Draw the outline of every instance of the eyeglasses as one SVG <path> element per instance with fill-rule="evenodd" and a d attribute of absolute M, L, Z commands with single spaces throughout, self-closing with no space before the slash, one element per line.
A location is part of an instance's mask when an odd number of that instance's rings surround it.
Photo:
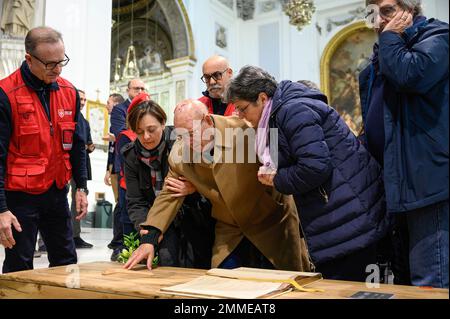
<path fill-rule="evenodd" d="M 252 103 L 248 103 L 244 108 L 242 108 L 235 106 L 235 110 L 240 113 L 242 114 L 246 114 L 245 113 L 250 105 Z"/>
<path fill-rule="evenodd" d="M 370 16 L 374 14 L 376 14 L 380 16 L 385 19 L 392 19 L 395 15 L 397 11 L 397 5 L 385 5 L 387 6 L 380 7 L 379 10 L 375 10 L 373 9 L 368 12 L 367 13 L 365 17 L 366 19 Z"/>
<path fill-rule="evenodd" d="M 144 87 L 131 87 L 129 88 L 135 91 L 146 91 L 146 88 Z"/>
<path fill-rule="evenodd" d="M 204 74 L 201 78 L 202 81 L 207 84 L 207 83 L 211 82 L 210 81 L 212 77 L 215 81 L 218 81 L 222 79 L 224 73 L 228 71 L 230 69 L 228 68 L 223 71 L 222 72 L 218 71 L 211 74 Z"/>
<path fill-rule="evenodd" d="M 70 59 L 66 54 L 63 55 L 67 58 L 58 62 L 45 62 L 40 59 L 34 55 L 30 54 L 30 56 L 34 57 L 36 59 L 44 65 L 46 70 L 52 70 L 56 68 L 58 66 L 64 67 L 65 66 L 69 63 Z"/>
<path fill-rule="evenodd" d="M 392 19 L 395 15 L 397 11 L 397 5 L 385 5 L 387 6 L 380 7 L 380 8 L 379 12 L 381 17 L 387 19 Z"/>

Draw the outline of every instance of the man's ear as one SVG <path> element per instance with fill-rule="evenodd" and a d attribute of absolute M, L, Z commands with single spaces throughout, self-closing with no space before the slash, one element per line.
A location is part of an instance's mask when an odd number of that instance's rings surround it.
<path fill-rule="evenodd" d="M 229 68 L 228 72 L 231 78 L 233 75 L 233 69 L 231 68 Z"/>
<path fill-rule="evenodd" d="M 31 55 L 27 53 L 25 55 L 25 59 L 29 67 L 31 64 Z"/>

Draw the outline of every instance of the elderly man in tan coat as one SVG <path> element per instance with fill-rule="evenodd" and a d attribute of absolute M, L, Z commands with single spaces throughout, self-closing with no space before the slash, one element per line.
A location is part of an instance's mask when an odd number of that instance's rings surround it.
<path fill-rule="evenodd" d="M 175 111 L 175 125 L 177 134 L 181 135 L 173 146 L 169 159 L 169 170 L 164 188 L 155 201 L 148 214 L 146 222 L 142 224 L 142 238 L 140 247 L 134 252 L 123 268 L 130 269 L 143 260 L 147 258 L 147 267 L 151 269 L 155 250 L 164 233 L 175 217 L 185 197 L 175 197 L 171 189 L 176 186 L 170 182 L 182 176 L 192 183 L 200 193 L 210 200 L 212 207 L 212 216 L 216 219 L 215 240 L 213 247 L 212 267 L 234 268 L 226 264 L 230 256 L 236 255 L 241 264 L 233 266 L 241 266 L 302 271 L 310 271 L 312 266 L 304 241 L 300 235 L 298 215 L 295 204 L 291 196 L 282 195 L 258 182 L 257 175 L 260 164 L 251 158 L 254 142 L 238 135 L 246 130 L 253 131 L 244 121 L 234 117 L 225 117 L 209 114 L 206 106 L 199 101 L 187 100 L 178 105 Z M 245 259 L 253 255 L 253 262 Z"/>

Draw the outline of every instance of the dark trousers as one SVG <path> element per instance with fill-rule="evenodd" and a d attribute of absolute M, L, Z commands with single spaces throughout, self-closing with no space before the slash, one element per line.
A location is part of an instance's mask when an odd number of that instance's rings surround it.
<path fill-rule="evenodd" d="M 70 181 L 71 196 L 71 200 L 72 199 L 70 208 L 71 212 L 72 220 L 73 236 L 74 238 L 79 237 L 80 237 L 81 231 L 81 222 L 75 219 L 78 215 L 76 211 L 76 186 L 75 182 L 72 178 Z"/>
<path fill-rule="evenodd" d="M 376 257 L 376 245 L 372 245 L 345 256 L 337 258 L 325 263 L 315 264 L 316 268 L 316 272 L 322 273 L 324 279 L 339 280 L 348 281 L 365 282 L 370 273 L 366 273 L 366 267 L 369 265 L 375 265 L 377 260 Z"/>
<path fill-rule="evenodd" d="M 267 269 L 274 269 L 273 265 L 248 239 L 244 237 L 237 247 L 233 251 L 219 266 L 219 268 L 228 269 L 232 269 L 240 267 L 245 267 Z"/>
<path fill-rule="evenodd" d="M 73 239 L 71 215 L 69 208 L 67 197 L 68 191 L 67 187 L 61 190 L 57 189 L 56 186 L 52 186 L 46 193 L 39 195 L 35 195 L 19 192 L 6 192 L 7 203 L 8 207 L 18 220 L 22 228 L 22 232 L 18 233 L 12 225 L 13 234 L 16 244 L 12 249 L 5 249 L 5 258 L 2 271 L 6 273 L 33 269 L 33 257 L 36 244 L 38 229 L 40 232 L 43 240 L 46 245 L 50 267 L 68 265 L 77 263 L 77 257 Z"/>
<path fill-rule="evenodd" d="M 398 214 L 393 214 L 394 222 L 393 228 L 389 232 L 388 234 L 377 243 L 377 262 L 381 268 L 380 270 L 383 274 L 381 283 L 388 283 L 387 278 L 386 268 L 391 269 L 394 276 L 393 283 L 397 285 L 411 285 L 409 261 L 409 241 L 408 228 L 406 214 L 396 213 Z"/>
<path fill-rule="evenodd" d="M 113 211 L 113 238 L 110 244 L 114 250 L 116 248 L 121 248 L 123 245 L 123 225 L 121 221 L 121 211 L 120 207 L 118 203 L 116 203 L 116 204 Z"/>
<path fill-rule="evenodd" d="M 126 190 L 121 187 L 119 187 L 119 205 L 121 213 L 120 214 L 120 220 L 123 226 L 123 235 L 129 235 L 134 232 L 137 232 L 134 227 L 134 225 L 130 219 L 128 213 L 126 199 Z"/>

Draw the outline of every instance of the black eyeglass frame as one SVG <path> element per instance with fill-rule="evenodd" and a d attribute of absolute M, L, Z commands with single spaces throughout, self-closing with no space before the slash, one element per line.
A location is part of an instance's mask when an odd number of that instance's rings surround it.
<path fill-rule="evenodd" d="M 66 54 L 64 54 L 66 58 L 66 59 L 56 62 L 45 62 L 36 56 L 30 53 L 28 54 L 36 59 L 44 65 L 46 70 L 52 70 L 56 68 L 59 64 L 62 67 L 64 67 L 69 63 L 70 59 Z M 48 67 L 52 65 L 53 65 L 52 67 Z"/>
<path fill-rule="evenodd" d="M 203 82 L 206 84 L 210 82 L 211 78 L 212 78 L 216 81 L 218 81 L 222 79 L 224 73 L 228 71 L 229 69 L 230 68 L 226 68 L 225 70 L 221 72 L 219 71 L 214 72 L 213 74 L 205 74 L 200 78 L 202 82 Z"/>

